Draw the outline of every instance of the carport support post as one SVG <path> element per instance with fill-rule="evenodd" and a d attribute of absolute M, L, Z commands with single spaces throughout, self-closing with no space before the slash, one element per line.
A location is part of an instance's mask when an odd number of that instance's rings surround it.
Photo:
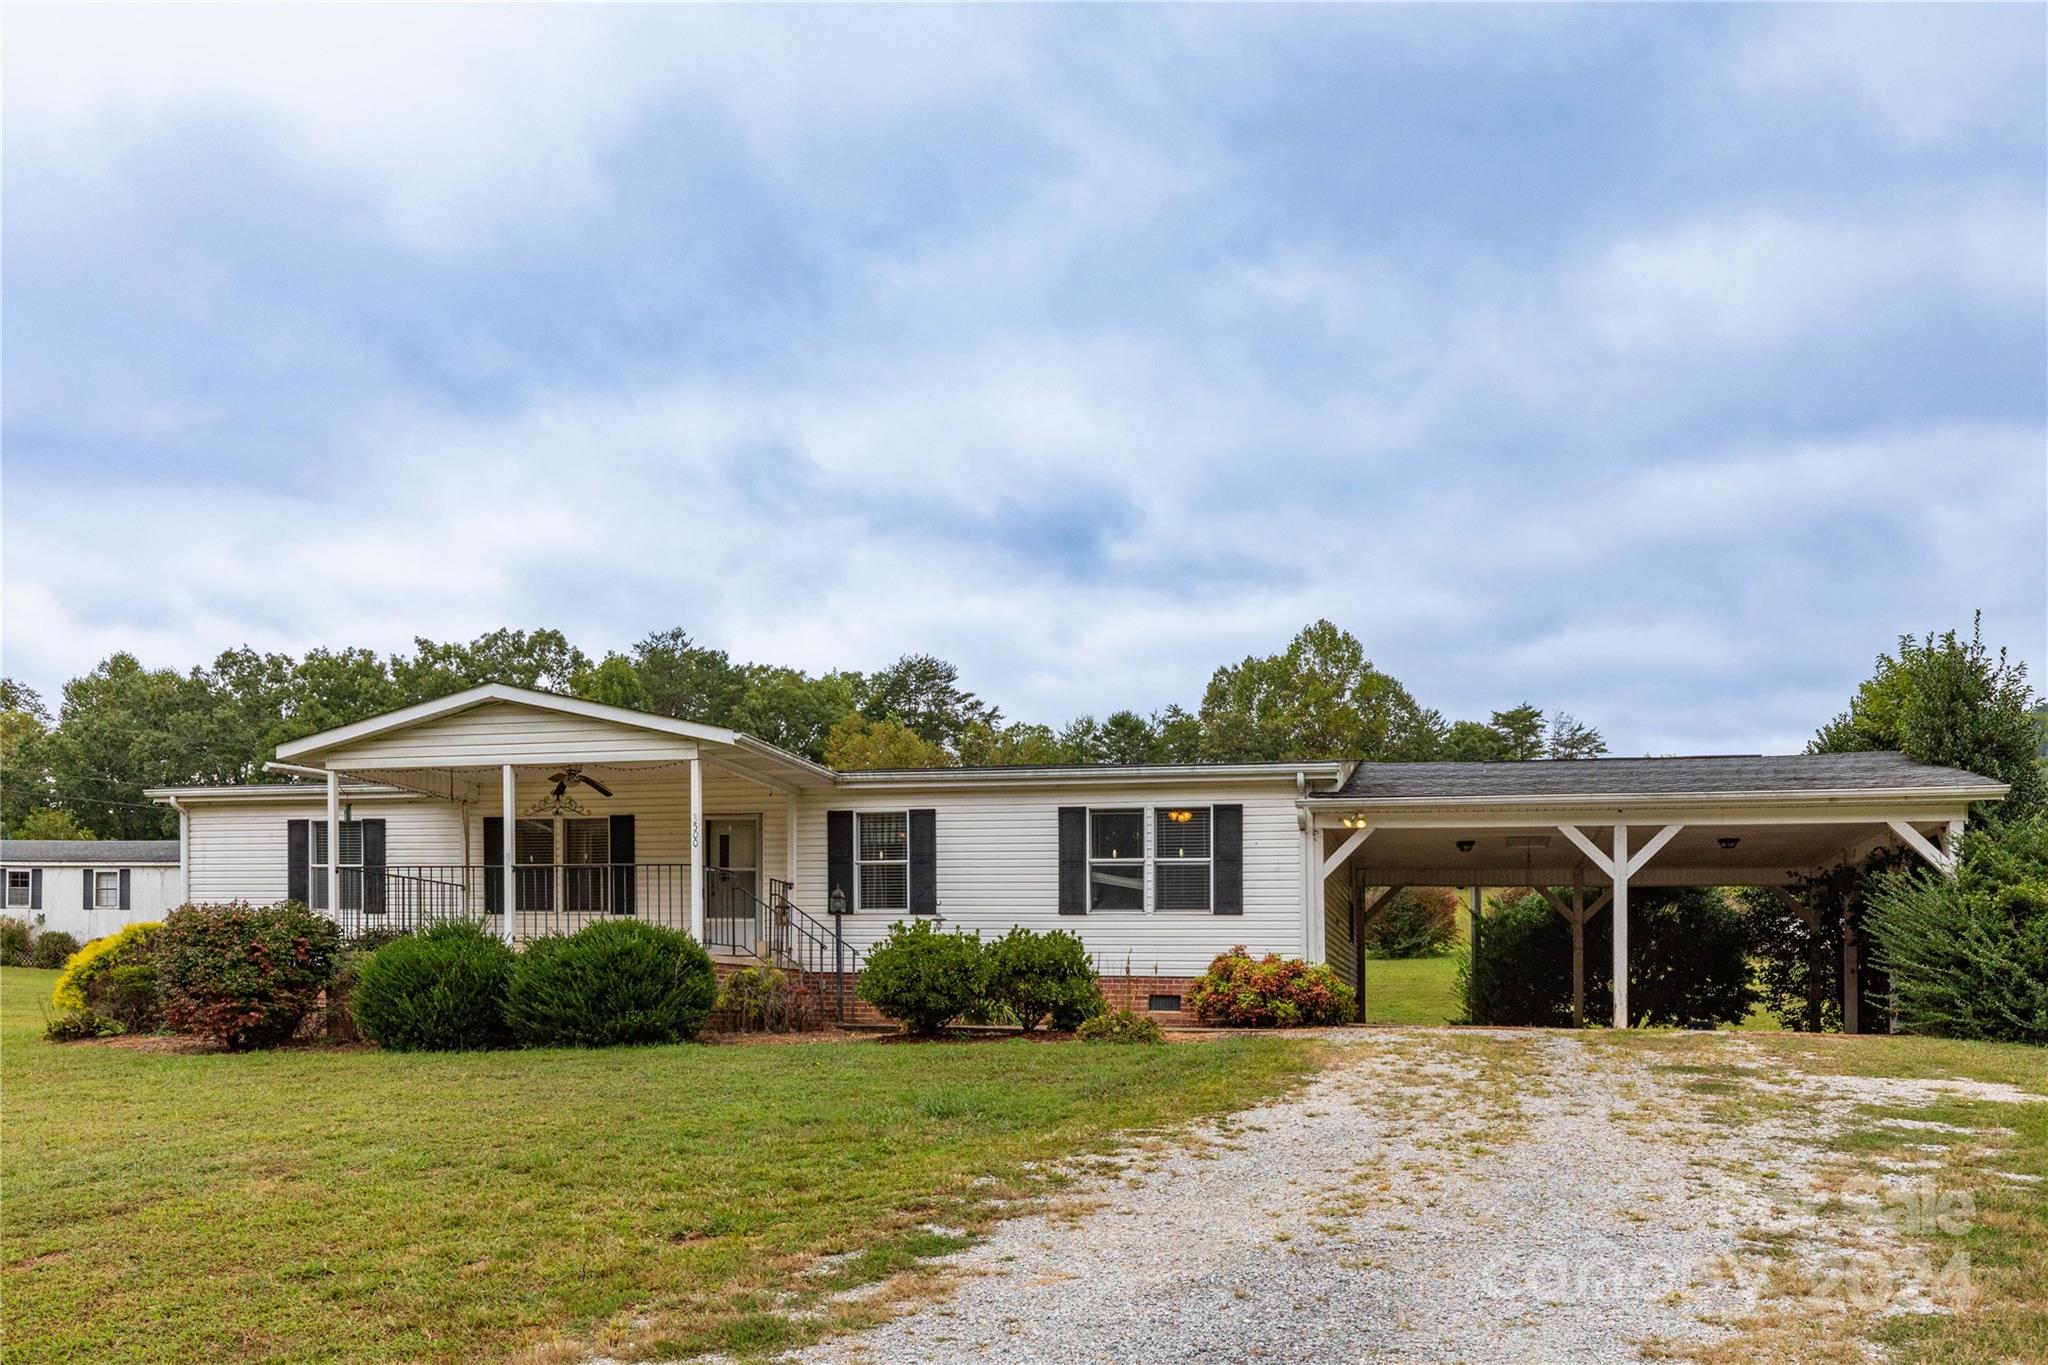
<path fill-rule="evenodd" d="M 1612 917 L 1613 1027 L 1621 1029 L 1629 1027 L 1628 996 L 1628 891 L 1629 865 L 1628 826 L 1616 825 L 1613 831 L 1613 892 Z"/>
<path fill-rule="evenodd" d="M 1585 994 L 1584 977 L 1585 961 L 1584 930 L 1587 917 L 1584 902 L 1584 872 L 1582 862 L 1574 866 L 1571 924 L 1573 952 L 1573 1024 L 1575 1028 L 1583 1028 L 1585 1024 Z"/>
<path fill-rule="evenodd" d="M 503 916 L 502 932 L 507 945 L 513 944 L 515 936 L 516 880 L 516 778 L 514 765 L 504 764 L 501 771 L 502 836 L 501 843 L 501 909 Z"/>

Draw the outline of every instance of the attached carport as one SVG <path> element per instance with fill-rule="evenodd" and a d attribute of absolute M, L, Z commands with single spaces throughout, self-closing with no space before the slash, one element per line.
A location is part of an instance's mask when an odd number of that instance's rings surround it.
<path fill-rule="evenodd" d="M 1880 845 L 1901 844 L 1946 873 L 1973 803 L 2003 798 L 2007 785 L 1961 770 L 1917 763 L 1897 753 L 1689 757 L 1498 763 L 1360 763 L 1331 792 L 1304 792 L 1305 923 L 1311 961 L 1328 961 L 1333 928 L 1355 959 L 1334 964 L 1363 980 L 1362 925 L 1375 908 L 1402 886 L 1469 887 L 1476 935 L 1481 886 L 1538 886 L 1573 929 L 1581 1000 L 1584 926 L 1602 910 L 1614 914 L 1614 1025 L 1627 1027 L 1628 896 L 1631 887 L 1691 885 L 1771 887 L 1813 927 L 1815 914 L 1788 891 L 1798 877 L 1861 859 Z M 1844 1027 L 1855 1032 L 1860 948 L 1853 933 L 1844 932 Z M 1547 889 L 1573 887 L 1569 900 Z"/>

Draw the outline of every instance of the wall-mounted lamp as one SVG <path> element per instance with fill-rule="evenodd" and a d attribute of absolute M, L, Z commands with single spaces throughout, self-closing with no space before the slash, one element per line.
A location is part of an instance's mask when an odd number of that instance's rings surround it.
<path fill-rule="evenodd" d="M 1476 841 L 1471 839 L 1461 839 L 1456 842 L 1456 848 L 1461 853 L 1468 853 L 1472 852 L 1476 845 Z"/>
<path fill-rule="evenodd" d="M 1732 850 L 1737 847 L 1740 842 L 1739 837 L 1731 836 L 1723 836 L 1716 839 L 1718 847 L 1724 850 Z"/>

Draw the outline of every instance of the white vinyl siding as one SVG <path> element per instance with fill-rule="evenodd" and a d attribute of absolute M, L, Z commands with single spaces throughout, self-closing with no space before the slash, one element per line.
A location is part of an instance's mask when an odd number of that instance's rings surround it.
<path fill-rule="evenodd" d="M 495 702 L 336 749 L 325 757 L 329 765 L 354 771 L 449 767 L 485 767 L 510 762 L 520 765 L 576 764 L 597 769 L 607 762 L 687 759 L 695 750 L 695 741 L 606 721 L 558 713 L 507 702 Z M 531 778 L 538 788 L 540 776 Z"/>
<path fill-rule="evenodd" d="M 889 811 L 926 807 L 935 809 L 937 895 L 948 927 L 980 932 L 985 941 L 1018 924 L 1040 931 L 1067 930 L 1080 936 L 1104 974 L 1200 975 L 1213 957 L 1241 942 L 1254 952 L 1301 956 L 1306 952 L 1302 892 L 1303 847 L 1292 779 L 1262 782 L 1221 780 L 1124 788 L 1037 786 L 806 793 L 800 819 L 794 903 L 822 920 L 826 914 L 826 810 Z M 1058 913 L 1058 810 L 1064 806 L 1111 809 L 1212 807 L 1224 803 L 1243 804 L 1243 915 L 1110 912 L 1063 916 Z M 865 950 L 907 913 L 859 911 L 842 917 L 846 940 Z"/>
<path fill-rule="evenodd" d="M 290 820 L 303 819 L 324 832 L 326 813 L 323 795 L 309 793 L 306 801 L 265 799 L 242 802 L 194 802 L 188 805 L 190 898 L 197 903 L 218 903 L 241 900 L 257 905 L 277 904 L 287 897 L 287 828 Z M 386 861 L 391 866 L 424 864 L 450 866 L 464 862 L 463 830 L 458 806 L 425 798 L 367 801 L 344 798 L 355 820 L 380 819 L 386 823 Z M 471 861 L 481 863 L 481 840 L 476 838 L 469 847 Z M 317 881 L 321 872 L 317 865 L 309 870 L 309 881 Z"/>

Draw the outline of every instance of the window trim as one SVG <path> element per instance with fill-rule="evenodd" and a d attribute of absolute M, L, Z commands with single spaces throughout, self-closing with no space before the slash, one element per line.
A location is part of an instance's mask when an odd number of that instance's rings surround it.
<path fill-rule="evenodd" d="M 9 867 L 6 874 L 6 885 L 4 889 L 4 903 L 6 909 L 32 909 L 33 891 L 33 870 L 26 867 Z M 14 898 L 14 877 L 19 874 L 23 879 L 21 890 L 21 899 L 17 902 Z"/>
<path fill-rule="evenodd" d="M 1156 876 L 1148 876 L 1148 911 L 1155 913 L 1214 914 L 1216 888 L 1214 804 L 1171 803 L 1148 808 L 1148 865 L 1167 860 L 1177 865 L 1206 863 L 1208 871 L 1208 889 L 1207 904 L 1201 908 L 1185 907 L 1159 907 L 1156 903 L 1157 893 Z M 1157 821 L 1163 813 L 1170 810 L 1202 811 L 1207 814 L 1209 822 L 1209 853 L 1206 858 L 1161 860 L 1157 853 Z"/>
<path fill-rule="evenodd" d="M 1150 914 L 1152 898 L 1152 806 L 1120 805 L 1087 806 L 1084 833 L 1086 880 L 1084 891 L 1084 906 L 1087 914 Z M 1097 813 L 1123 815 L 1138 814 L 1141 827 L 1140 849 L 1134 857 L 1100 858 L 1095 857 L 1094 824 Z M 1094 903 L 1095 871 L 1098 865 L 1113 867 L 1139 866 L 1140 872 L 1140 906 L 1098 908 Z"/>
<path fill-rule="evenodd" d="M 93 880 L 93 908 L 97 910 L 120 909 L 119 883 L 120 870 L 113 868 L 95 867 L 87 873 Z M 113 877 L 113 899 L 111 905 L 101 899 L 102 888 L 100 881 L 102 877 Z"/>
<path fill-rule="evenodd" d="M 891 808 L 853 811 L 853 910 L 910 914 L 910 813 L 908 808 Z M 902 858 L 872 859 L 862 857 L 861 822 L 871 816 L 893 816 L 902 818 L 904 835 Z M 894 866 L 903 868 L 903 904 L 899 906 L 870 906 L 865 903 L 863 869 L 869 866 Z"/>

